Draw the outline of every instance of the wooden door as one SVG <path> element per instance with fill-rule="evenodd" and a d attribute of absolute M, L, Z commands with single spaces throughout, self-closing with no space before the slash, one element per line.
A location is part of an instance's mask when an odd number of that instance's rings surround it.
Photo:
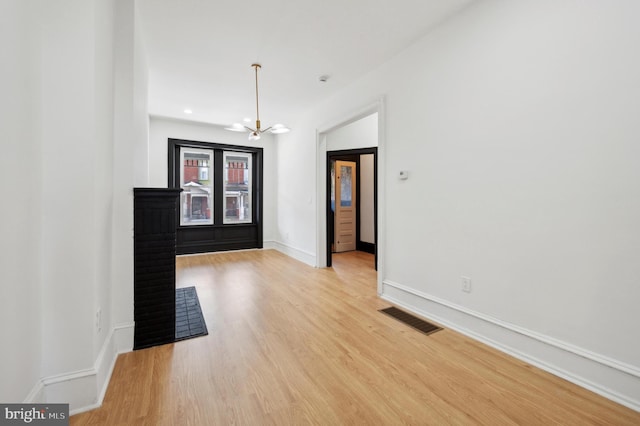
<path fill-rule="evenodd" d="M 335 251 L 340 252 L 356 250 L 356 163 L 349 161 L 336 161 L 335 168 L 336 181 L 335 184 Z"/>

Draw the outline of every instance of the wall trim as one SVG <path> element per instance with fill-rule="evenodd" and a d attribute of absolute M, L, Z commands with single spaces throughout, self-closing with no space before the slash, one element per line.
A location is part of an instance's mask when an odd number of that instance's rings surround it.
<path fill-rule="evenodd" d="M 76 414 L 100 407 L 103 401 L 118 355 L 132 350 L 134 323 L 115 326 L 110 332 L 97 356 L 92 368 L 84 369 L 51 376 L 40 379 L 26 398 L 24 403 L 34 403 L 61 402 L 70 404 L 70 415 Z"/>
<path fill-rule="evenodd" d="M 264 241 L 264 248 L 269 248 L 274 249 L 283 253 L 295 259 L 314 267 L 316 267 L 316 255 L 312 253 L 306 251 L 281 242 L 271 240 L 273 241 Z"/>
<path fill-rule="evenodd" d="M 42 401 L 44 400 L 44 385 L 42 380 L 38 380 L 23 402 L 26 403 L 32 403 Z"/>
<path fill-rule="evenodd" d="M 265 241 L 262 248 L 256 248 L 236 249 L 219 251 L 215 251 L 198 253 L 194 253 L 180 254 L 176 255 L 176 257 L 184 257 L 203 256 L 219 254 L 230 253 L 240 252 L 253 251 L 257 251 L 272 248 L 267 246 L 267 242 Z"/>
<path fill-rule="evenodd" d="M 316 267 L 316 255 L 310 252 L 297 248 L 285 243 L 274 240 L 263 240 L 263 249 L 250 248 L 252 249 L 243 249 L 227 251 L 187 254 L 179 255 L 180 257 L 191 256 L 197 256 L 243 251 L 269 250 L 270 249 L 279 251 L 295 259 L 314 267 Z"/>
<path fill-rule="evenodd" d="M 640 369 L 634 366 L 559 340 L 489 316 L 398 283 L 384 279 L 381 298 L 441 324 L 442 325 L 497 349 L 598 394 L 640 412 Z M 426 309 L 428 303 L 432 309 Z M 408 298 L 416 299 L 411 302 Z"/>

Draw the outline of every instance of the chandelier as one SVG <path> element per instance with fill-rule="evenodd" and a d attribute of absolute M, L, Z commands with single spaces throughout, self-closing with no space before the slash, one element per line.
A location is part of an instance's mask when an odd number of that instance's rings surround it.
<path fill-rule="evenodd" d="M 274 134 L 288 133 L 290 129 L 282 124 L 275 124 L 263 130 L 261 129 L 261 125 L 259 117 L 259 103 L 258 80 L 258 70 L 262 65 L 255 63 L 251 65 L 255 70 L 256 104 L 256 122 L 255 129 L 239 123 L 235 123 L 229 127 L 224 128 L 227 130 L 239 132 L 243 132 L 250 131 L 248 140 L 253 141 L 260 139 L 260 134 L 267 132 Z"/>

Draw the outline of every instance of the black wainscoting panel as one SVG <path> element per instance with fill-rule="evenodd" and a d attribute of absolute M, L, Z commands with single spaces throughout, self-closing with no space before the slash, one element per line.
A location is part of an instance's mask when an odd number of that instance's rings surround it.
<path fill-rule="evenodd" d="M 197 226 L 183 227 L 179 228 L 177 236 L 177 244 L 180 246 L 184 244 L 195 243 L 202 241 L 206 241 L 215 239 L 215 228 L 211 226 L 199 225 L 201 226 Z"/>
<path fill-rule="evenodd" d="M 134 319 L 135 323 L 134 336 L 134 350 L 162 344 L 174 342 L 175 338 L 175 264 L 178 197 L 182 189 L 142 188 L 134 188 Z"/>
<path fill-rule="evenodd" d="M 255 224 L 233 224 L 235 225 L 213 226 L 200 226 L 180 227 L 177 232 L 177 255 L 210 252 L 239 249 L 262 248 L 262 238 L 260 234 L 259 226 Z"/>
<path fill-rule="evenodd" d="M 356 250 L 361 251 L 372 254 L 376 254 L 376 248 L 375 244 L 370 243 L 361 241 L 357 241 L 356 246 Z"/>

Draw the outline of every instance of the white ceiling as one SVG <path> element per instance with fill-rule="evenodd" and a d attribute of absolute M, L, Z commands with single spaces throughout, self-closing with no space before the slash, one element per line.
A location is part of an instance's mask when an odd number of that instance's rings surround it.
<path fill-rule="evenodd" d="M 155 115 L 220 124 L 239 122 L 245 117 L 255 120 L 255 88 L 253 62 L 259 63 L 260 117 L 264 128 L 277 122 L 285 123 L 298 111 L 318 102 L 389 59 L 446 18 L 474 0 L 138 0 L 138 11 L 149 68 L 149 113 Z M 329 75 L 330 79 L 325 83 L 318 82 L 321 75 Z M 188 107 L 194 114 L 186 115 L 183 111 Z"/>

